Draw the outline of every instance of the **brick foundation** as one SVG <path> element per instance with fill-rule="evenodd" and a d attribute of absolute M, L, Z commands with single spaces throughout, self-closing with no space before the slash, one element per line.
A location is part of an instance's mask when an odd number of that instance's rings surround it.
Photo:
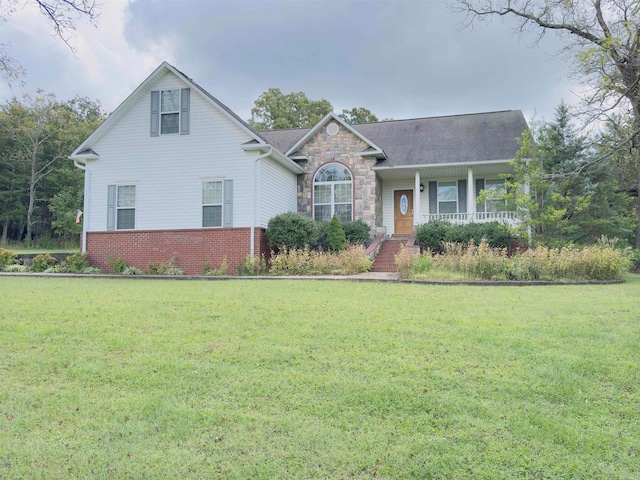
<path fill-rule="evenodd" d="M 208 264 L 213 269 L 219 269 L 221 263 L 226 255 L 229 275 L 235 275 L 238 267 L 250 253 L 251 228 L 227 228 L 219 229 L 168 230 L 150 231 L 125 231 L 87 232 L 87 250 L 91 265 L 99 268 L 105 272 L 113 272 L 110 262 L 121 257 L 128 266 L 134 266 L 144 271 L 147 270 L 149 262 L 165 262 L 173 259 L 176 266 L 183 270 L 185 274 L 202 274 L 204 265 Z M 269 254 L 268 243 L 263 228 L 256 228 L 255 255 Z"/>

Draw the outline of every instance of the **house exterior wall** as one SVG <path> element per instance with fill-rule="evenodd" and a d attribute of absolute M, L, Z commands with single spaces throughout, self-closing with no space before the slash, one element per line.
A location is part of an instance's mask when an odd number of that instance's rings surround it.
<path fill-rule="evenodd" d="M 228 273 L 232 275 L 236 274 L 238 266 L 244 263 L 244 259 L 250 254 L 250 228 L 232 228 L 218 229 L 208 228 L 204 229 L 91 232 L 87 232 L 87 248 L 90 263 L 106 272 L 112 272 L 113 268 L 111 262 L 119 258 L 123 259 L 128 266 L 134 266 L 144 271 L 148 269 L 149 262 L 165 262 L 171 260 L 187 274 L 195 275 L 202 274 L 204 266 L 208 265 L 213 269 L 219 269 L 225 256 L 228 264 Z M 256 255 L 269 253 L 264 229 L 260 228 L 256 230 Z"/>
<path fill-rule="evenodd" d="M 353 177 L 353 219 L 363 221 L 369 225 L 374 233 L 379 220 L 376 204 L 377 186 L 376 175 L 373 169 L 376 159 L 369 157 L 363 157 L 359 154 L 370 146 L 345 128 L 340 126 L 339 132 L 333 136 L 328 134 L 325 127 L 320 128 L 314 137 L 310 138 L 299 150 L 299 154 L 307 156 L 309 160 L 304 166 L 308 173 L 298 176 L 298 211 L 313 218 L 313 178 L 318 169 L 327 163 L 341 163 L 349 168 Z"/>
<path fill-rule="evenodd" d="M 415 190 L 415 183 L 413 179 L 408 179 L 406 180 L 396 180 L 392 181 L 388 180 L 383 182 L 382 194 L 383 226 L 385 227 L 387 235 L 391 235 L 395 233 L 394 224 L 394 191 L 399 190 Z M 420 212 L 428 212 L 428 193 L 426 187 L 425 191 L 420 193 Z"/>
<path fill-rule="evenodd" d="M 291 172 L 273 159 L 268 158 L 260 161 L 258 166 L 260 183 L 258 190 L 259 199 L 258 204 L 259 226 L 266 227 L 270 219 L 278 214 L 291 211 L 295 212 L 297 208 L 296 196 L 297 180 L 297 175 Z"/>
<path fill-rule="evenodd" d="M 135 230 L 184 229 L 202 227 L 202 181 L 233 179 L 233 227 L 251 227 L 253 220 L 253 206 L 250 200 L 253 189 L 253 159 L 259 154 L 243 152 L 241 145 L 251 139 L 248 133 L 215 107 L 196 90 L 192 88 L 190 103 L 190 134 L 150 136 L 150 90 L 187 87 L 184 82 L 171 73 L 166 73 L 147 93 L 143 92 L 125 114 L 91 148 L 99 154 L 99 160 L 88 162 L 87 189 L 88 194 L 85 200 L 85 218 L 87 232 L 106 231 L 107 216 L 108 184 L 136 184 Z M 290 194 L 295 198 L 295 190 Z"/>

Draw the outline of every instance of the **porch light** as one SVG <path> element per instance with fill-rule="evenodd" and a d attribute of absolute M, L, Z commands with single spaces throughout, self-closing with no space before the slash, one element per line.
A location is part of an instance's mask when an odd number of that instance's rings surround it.
<path fill-rule="evenodd" d="M 424 184 L 420 183 L 419 187 L 420 191 L 420 192 L 424 192 L 425 187 Z"/>

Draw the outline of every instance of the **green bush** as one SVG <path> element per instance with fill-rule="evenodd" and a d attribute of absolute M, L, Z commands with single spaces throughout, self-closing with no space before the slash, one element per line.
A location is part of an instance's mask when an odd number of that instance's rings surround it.
<path fill-rule="evenodd" d="M 362 273 L 370 270 L 372 262 L 366 255 L 363 245 L 352 245 L 338 252 L 333 252 L 310 250 L 308 246 L 303 249 L 282 249 L 277 253 L 273 253 L 270 260 L 270 273 L 276 275 L 329 275 Z"/>
<path fill-rule="evenodd" d="M 117 273 L 119 273 L 123 275 L 142 275 L 145 273 L 144 272 L 136 267 L 130 266 L 132 267 L 128 267 L 124 266 L 126 267 L 121 271 Z"/>
<path fill-rule="evenodd" d="M 267 273 L 267 263 L 264 254 L 260 256 L 254 255 L 255 256 L 248 255 L 244 260 L 243 264 L 238 265 L 237 270 L 238 275 L 243 276 L 254 276 L 263 275 Z"/>
<path fill-rule="evenodd" d="M 335 214 L 329 224 L 327 231 L 326 244 L 327 249 L 331 251 L 339 251 L 345 248 L 348 244 L 344 231 L 339 220 Z"/>
<path fill-rule="evenodd" d="M 177 275 L 175 276 L 183 275 L 183 270 L 175 266 L 175 259 L 173 259 L 163 262 L 149 262 L 147 269 L 148 273 L 152 275 Z"/>
<path fill-rule="evenodd" d="M 120 257 L 116 259 L 112 259 L 108 260 L 108 263 L 112 266 L 113 270 L 114 273 L 119 274 L 123 274 L 125 269 L 127 269 L 127 266 L 125 260 Z"/>
<path fill-rule="evenodd" d="M 72 273 L 81 273 L 90 266 L 88 258 L 88 254 L 83 254 L 78 252 L 68 256 L 63 260 L 59 266 L 59 271 L 63 272 Z"/>
<path fill-rule="evenodd" d="M 6 266 L 15 264 L 17 260 L 17 254 L 11 250 L 0 248 L 0 271 L 4 269 Z"/>
<path fill-rule="evenodd" d="M 499 222 L 477 223 L 472 223 L 461 225 L 452 224 L 448 222 L 440 220 L 436 220 L 419 226 L 417 234 L 417 242 L 423 250 L 430 250 L 435 253 L 444 253 L 444 247 L 443 242 L 449 242 L 467 245 L 473 240 L 475 244 L 479 244 L 481 239 L 485 238 L 489 246 L 495 248 L 508 248 L 513 239 L 513 235 L 509 226 Z"/>
<path fill-rule="evenodd" d="M 344 231 L 347 241 L 351 244 L 359 244 L 367 246 L 369 244 L 370 236 L 370 226 L 362 220 L 354 220 L 356 221 L 344 222 L 342 223 L 342 227 Z"/>
<path fill-rule="evenodd" d="M 294 212 L 288 212 L 274 217 L 269 221 L 266 232 L 266 235 L 272 248 L 279 249 L 283 247 L 288 249 L 297 248 L 301 248 L 315 244 L 318 238 L 316 222 L 310 218 Z"/>
<path fill-rule="evenodd" d="M 46 254 L 41 254 L 34 257 L 32 261 L 31 270 L 35 272 L 44 272 L 52 268 L 58 261 L 48 253 Z"/>

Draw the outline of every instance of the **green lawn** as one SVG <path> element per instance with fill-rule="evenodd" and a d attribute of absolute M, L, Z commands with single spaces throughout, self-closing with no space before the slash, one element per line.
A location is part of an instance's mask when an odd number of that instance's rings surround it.
<path fill-rule="evenodd" d="M 268 479 L 434 478 L 469 479 L 507 478 L 634 479 L 640 478 L 640 278 L 634 275 L 626 284 L 597 286 L 485 287 L 275 280 L 191 281 L 0 277 L 0 478 L 175 478 Z"/>

